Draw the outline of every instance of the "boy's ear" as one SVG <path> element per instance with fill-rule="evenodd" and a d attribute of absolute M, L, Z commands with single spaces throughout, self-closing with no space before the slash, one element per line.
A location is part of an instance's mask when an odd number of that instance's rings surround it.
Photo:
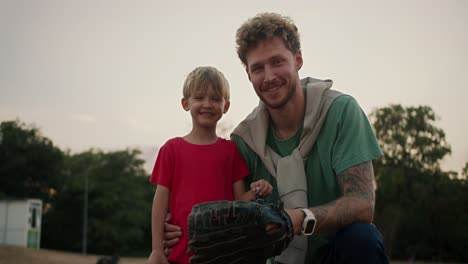
<path fill-rule="evenodd" d="M 181 104 L 182 106 L 185 111 L 189 111 L 188 100 L 186 98 L 182 98 L 181 100 Z"/>
<path fill-rule="evenodd" d="M 229 109 L 230 105 L 230 101 L 226 101 L 224 106 L 223 113 L 224 114 L 226 114 Z"/>

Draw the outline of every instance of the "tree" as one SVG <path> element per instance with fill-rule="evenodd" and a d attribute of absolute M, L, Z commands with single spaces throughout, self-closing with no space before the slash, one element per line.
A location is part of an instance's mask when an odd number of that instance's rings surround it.
<path fill-rule="evenodd" d="M 464 213 L 467 206 L 463 204 L 467 199 L 466 185 L 463 181 L 453 180 L 451 176 L 452 172 L 443 172 L 440 167 L 440 161 L 447 155 L 451 153 L 451 149 L 445 138 L 445 131 L 435 126 L 436 116 L 432 109 L 427 106 L 411 107 L 403 107 L 399 105 L 391 105 L 373 111 L 370 117 L 379 143 L 384 154 L 382 158 L 375 161 L 374 165 L 377 183 L 375 222 L 384 235 L 387 252 L 390 256 L 405 259 L 411 257 L 426 260 L 439 260 L 464 261 L 468 259 L 466 239 L 468 232 L 465 224 L 468 219 Z"/>
<path fill-rule="evenodd" d="M 463 176 L 466 180 L 468 177 L 468 162 L 466 162 L 464 168 L 462 170 L 462 178 Z"/>
<path fill-rule="evenodd" d="M 0 124 L 0 198 L 38 198 L 47 203 L 53 198 L 57 185 L 62 173 L 64 154 L 60 149 L 53 145 L 52 141 L 41 135 L 40 131 L 35 127 L 31 125 L 27 125 L 17 120 L 12 121 L 5 121 Z"/>
<path fill-rule="evenodd" d="M 41 247 L 47 248 L 80 252 L 83 246 L 83 227 L 85 180 L 88 179 L 88 208 L 87 243 L 88 252 L 103 254 L 148 254 L 151 248 L 151 206 L 155 187 L 151 185 L 143 167 L 144 161 L 139 158 L 140 150 L 130 149 L 105 153 L 101 151 L 91 150 L 77 154 L 64 153 L 47 138 L 42 136 L 38 128 L 16 120 L 1 122 L 0 127 L 0 198 L 38 198 L 44 200 L 42 235 Z"/>
<path fill-rule="evenodd" d="M 384 155 L 379 161 L 384 165 L 398 166 L 418 170 L 429 170 L 433 171 L 440 168 L 440 162 L 442 158 L 451 153 L 451 149 L 445 138 L 445 134 L 443 130 L 435 126 L 436 116 L 432 108 L 428 106 L 410 107 L 405 108 L 400 105 L 391 105 L 375 110 L 371 115 L 371 120 Z"/>
<path fill-rule="evenodd" d="M 67 172 L 63 184 L 59 190 L 57 202 L 54 208 L 49 212 L 50 216 L 44 225 L 47 234 L 43 242 L 44 246 L 48 248 L 81 252 L 83 244 L 83 210 L 85 186 L 85 178 L 88 178 L 88 198 L 87 252 L 98 254 L 135 254 L 144 250 L 148 253 L 151 246 L 150 237 L 146 237 L 146 233 L 150 231 L 151 204 L 154 190 L 143 168 L 144 161 L 138 158 L 139 150 L 125 150 L 105 153 L 101 151 L 91 150 L 81 153 L 67 156 L 66 164 Z"/>

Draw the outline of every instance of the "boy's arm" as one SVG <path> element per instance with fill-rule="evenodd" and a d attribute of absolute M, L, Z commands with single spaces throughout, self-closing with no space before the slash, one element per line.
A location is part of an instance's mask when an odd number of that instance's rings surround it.
<path fill-rule="evenodd" d="M 255 200 L 255 193 L 251 191 L 250 190 L 246 192 L 244 182 L 243 180 L 239 180 L 233 184 L 233 196 L 235 200 L 244 200 L 248 201 L 251 200 Z"/>
<path fill-rule="evenodd" d="M 148 264 L 158 263 L 169 264 L 168 260 L 164 253 L 164 247 L 163 243 L 164 237 L 164 224 L 169 205 L 169 199 L 170 193 L 169 189 L 163 186 L 158 185 L 154 196 L 152 210 L 152 219 L 151 223 L 152 231 L 152 251 L 150 256 L 148 260 Z"/>

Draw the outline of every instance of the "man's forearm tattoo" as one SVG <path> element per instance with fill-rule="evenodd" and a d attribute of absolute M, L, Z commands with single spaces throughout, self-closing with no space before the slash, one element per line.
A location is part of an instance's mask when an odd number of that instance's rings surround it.
<path fill-rule="evenodd" d="M 343 203 L 339 203 L 341 211 L 338 215 L 345 218 L 336 220 L 340 223 L 347 223 L 355 221 L 365 221 L 373 218 L 375 198 L 374 185 L 374 176 L 372 164 L 370 161 L 351 167 L 338 175 L 338 182 L 342 190 L 344 199 L 342 199 Z M 351 219 L 346 219 L 347 216 Z"/>
<path fill-rule="evenodd" d="M 372 164 L 371 162 L 366 162 L 361 164 L 354 166 L 344 171 L 338 175 L 338 182 L 342 190 L 344 195 L 356 196 L 373 202 L 374 198 L 374 180 Z"/>
<path fill-rule="evenodd" d="M 374 178 L 372 164 L 371 162 L 366 162 L 350 168 L 338 175 L 337 180 L 343 194 L 341 198 L 321 206 L 312 208 L 317 219 L 317 228 L 319 232 L 335 231 L 355 221 L 361 222 L 366 222 L 371 221 L 373 215 L 375 195 L 374 192 Z"/>

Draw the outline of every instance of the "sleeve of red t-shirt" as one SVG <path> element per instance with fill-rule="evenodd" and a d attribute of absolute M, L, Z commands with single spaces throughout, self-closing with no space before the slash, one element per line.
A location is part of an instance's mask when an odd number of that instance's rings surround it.
<path fill-rule="evenodd" d="M 172 185 L 174 162 L 172 149 L 170 144 L 166 144 L 161 147 L 158 154 L 152 174 L 150 180 L 154 184 L 158 185 L 162 185 L 171 190 Z"/>

